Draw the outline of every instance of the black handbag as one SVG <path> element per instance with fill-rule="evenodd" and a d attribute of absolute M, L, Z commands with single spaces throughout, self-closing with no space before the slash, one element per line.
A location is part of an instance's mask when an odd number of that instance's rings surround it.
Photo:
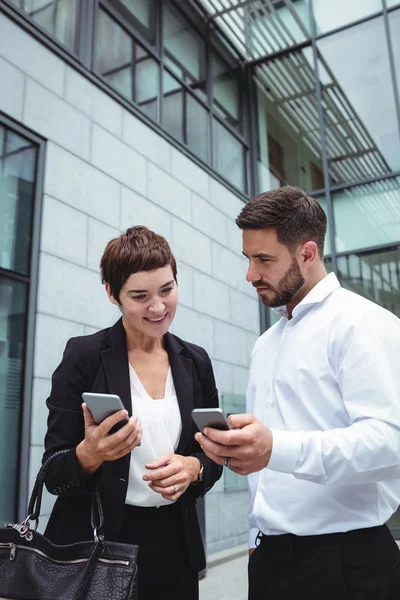
<path fill-rule="evenodd" d="M 20 524 L 12 524 L 0 529 L 0 599 L 39 600 L 137 600 L 137 560 L 138 546 L 134 545 L 105 541 L 103 536 L 104 520 L 100 498 L 97 491 L 93 494 L 91 516 L 91 521 L 94 537 L 93 541 L 80 542 L 64 546 L 55 545 L 36 531 L 40 510 L 44 482 L 50 463 L 59 455 L 70 450 L 62 450 L 53 454 L 42 466 L 37 476 L 28 507 L 28 517 Z"/>

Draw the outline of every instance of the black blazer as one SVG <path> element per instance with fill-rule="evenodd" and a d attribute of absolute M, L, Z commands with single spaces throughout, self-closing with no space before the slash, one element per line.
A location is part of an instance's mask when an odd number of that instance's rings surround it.
<path fill-rule="evenodd" d="M 112 393 L 119 395 L 128 413 L 132 415 L 128 358 L 125 332 L 121 318 L 114 326 L 94 334 L 70 339 L 66 346 L 62 361 L 53 374 L 51 394 L 47 401 L 49 413 L 43 460 L 59 449 L 71 448 L 71 452 L 65 453 L 53 461 L 45 484 L 51 493 L 58 495 L 45 534 L 53 543 L 64 544 L 93 539 L 90 520 L 91 493 L 97 484 L 103 506 L 105 523 L 105 539 L 118 541 L 123 515 L 129 475 L 130 454 L 112 462 L 105 462 L 92 477 L 84 479 L 79 470 L 75 449 L 84 437 L 84 425 L 81 394 L 85 391 Z M 198 457 L 205 467 L 203 482 L 191 485 L 178 501 L 182 511 L 184 533 L 189 559 L 194 568 L 201 570 L 205 567 L 205 559 L 195 504 L 196 498 L 204 495 L 221 476 L 222 469 L 205 455 L 193 437 L 197 429 L 191 417 L 191 410 L 195 407 L 218 407 L 218 396 L 210 358 L 204 349 L 167 333 L 164 339 L 176 390 L 182 421 L 182 434 L 175 453 L 187 456 L 192 455 Z"/>

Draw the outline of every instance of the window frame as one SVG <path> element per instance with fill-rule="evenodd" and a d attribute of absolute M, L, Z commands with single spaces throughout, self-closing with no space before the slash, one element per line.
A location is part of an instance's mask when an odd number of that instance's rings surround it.
<path fill-rule="evenodd" d="M 31 430 L 33 369 L 35 338 L 35 327 L 37 312 L 37 299 L 40 245 L 40 232 L 42 216 L 42 204 L 46 141 L 0 111 L 0 125 L 29 140 L 36 148 L 36 157 L 34 169 L 34 188 L 31 224 L 31 238 L 29 264 L 29 274 L 25 275 L 0 267 L 0 274 L 10 280 L 24 282 L 27 286 L 27 304 L 25 330 L 25 342 L 21 384 L 19 426 L 18 436 L 19 460 L 17 467 L 14 513 L 16 520 L 21 521 L 26 517 L 29 489 L 29 465 Z"/>

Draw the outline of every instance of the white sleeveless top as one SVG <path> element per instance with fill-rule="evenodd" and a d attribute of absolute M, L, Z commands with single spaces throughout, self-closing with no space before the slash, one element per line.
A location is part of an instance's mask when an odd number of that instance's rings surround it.
<path fill-rule="evenodd" d="M 144 465 L 152 462 L 166 453 L 174 453 L 178 445 L 182 429 L 181 417 L 174 384 L 171 369 L 168 370 L 164 395 L 163 399 L 155 400 L 147 393 L 133 367 L 129 364 L 132 409 L 132 414 L 139 417 L 143 431 L 141 445 L 131 452 L 130 467 L 126 504 L 145 507 L 152 507 L 172 504 L 172 502 L 163 498 L 159 493 L 153 491 L 142 478 L 144 474 L 154 472 L 145 469 Z"/>

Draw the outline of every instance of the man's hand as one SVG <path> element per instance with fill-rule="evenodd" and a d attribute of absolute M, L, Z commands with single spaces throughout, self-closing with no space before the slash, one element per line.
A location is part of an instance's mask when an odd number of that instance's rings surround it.
<path fill-rule="evenodd" d="M 250 414 L 243 414 L 239 415 L 230 415 L 229 420 L 234 430 L 222 431 L 209 427 L 204 429 L 203 433 L 196 433 L 195 438 L 198 442 L 207 456 L 219 465 L 223 465 L 225 456 L 230 458 L 230 469 L 238 474 L 245 475 L 262 470 L 267 466 L 271 456 L 273 441 L 271 431 Z"/>

